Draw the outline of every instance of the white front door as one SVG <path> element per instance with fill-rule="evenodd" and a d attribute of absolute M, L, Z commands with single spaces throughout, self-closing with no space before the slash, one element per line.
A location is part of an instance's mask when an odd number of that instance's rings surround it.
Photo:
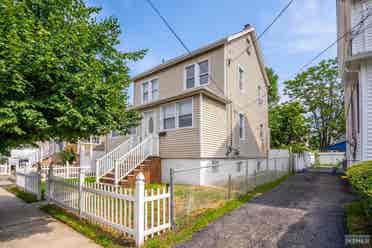
<path fill-rule="evenodd" d="M 151 135 L 155 134 L 157 126 L 156 123 L 155 119 L 155 115 L 153 111 L 146 111 L 148 112 L 143 112 L 142 125 L 142 137 L 143 139 Z"/>

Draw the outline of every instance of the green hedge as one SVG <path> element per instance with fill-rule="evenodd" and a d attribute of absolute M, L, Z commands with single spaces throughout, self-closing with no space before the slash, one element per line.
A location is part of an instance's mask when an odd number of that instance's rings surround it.
<path fill-rule="evenodd" d="M 362 162 L 352 166 L 348 169 L 346 173 L 349 180 L 355 192 L 357 192 L 361 197 L 362 204 L 367 216 L 372 217 L 372 161 L 365 161 L 367 162 Z"/>

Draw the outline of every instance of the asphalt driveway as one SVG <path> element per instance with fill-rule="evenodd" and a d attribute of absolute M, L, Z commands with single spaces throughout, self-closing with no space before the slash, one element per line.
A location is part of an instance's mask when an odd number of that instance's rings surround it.
<path fill-rule="evenodd" d="M 349 190 L 341 181 L 339 177 L 322 173 L 307 173 L 293 176 L 273 190 L 259 197 L 213 223 L 206 228 L 194 235 L 192 240 L 177 247 L 182 248 L 193 248 L 200 247 L 204 248 L 227 247 L 284 247 L 344 247 L 344 239 L 345 229 L 343 204 L 352 201 L 354 197 Z"/>

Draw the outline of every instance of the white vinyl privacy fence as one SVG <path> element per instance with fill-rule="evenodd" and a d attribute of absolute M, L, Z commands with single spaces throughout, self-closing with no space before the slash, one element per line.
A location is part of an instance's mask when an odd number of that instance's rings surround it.
<path fill-rule="evenodd" d="M 145 190 L 144 181 L 144 176 L 140 173 L 137 177 L 135 189 L 126 189 L 118 186 L 95 183 L 84 183 L 84 174 L 80 173 L 79 180 L 71 180 L 56 176 L 52 174 L 48 177 L 48 200 L 62 207 L 78 213 L 82 217 L 93 223 L 96 223 L 113 229 L 134 238 L 137 246 L 141 246 L 146 238 L 164 231 L 170 228 L 170 193 L 167 187 L 162 187 L 156 190 Z"/>

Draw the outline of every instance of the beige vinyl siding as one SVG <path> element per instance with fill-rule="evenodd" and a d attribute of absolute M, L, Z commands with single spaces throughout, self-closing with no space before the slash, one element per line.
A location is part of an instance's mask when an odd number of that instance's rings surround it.
<path fill-rule="evenodd" d="M 201 136 L 202 155 L 203 158 L 220 158 L 225 157 L 226 147 L 228 141 L 227 132 L 226 107 L 226 105 L 218 102 L 206 96 L 202 96 L 202 116 L 203 116 L 201 124 L 202 124 Z"/>
<path fill-rule="evenodd" d="M 153 74 L 143 79 L 134 82 L 134 105 L 136 106 L 141 104 L 141 91 L 142 83 L 155 78 L 159 78 L 159 99 L 163 99 L 171 97 L 179 94 L 185 91 L 184 88 L 184 79 L 185 67 L 188 65 L 200 62 L 208 58 L 209 64 L 209 72 L 214 81 L 209 83 L 208 87 L 212 89 L 219 94 L 223 94 L 224 86 L 224 47 L 222 46 L 206 53 L 180 63 Z"/>
<path fill-rule="evenodd" d="M 200 132 L 199 134 L 200 126 L 200 117 L 199 96 L 193 96 L 193 128 L 183 128 L 171 130 L 165 130 L 166 134 L 164 137 L 160 137 L 160 156 L 162 159 L 181 158 L 200 158 Z"/>
<path fill-rule="evenodd" d="M 254 47 L 250 47 L 250 56 L 247 52 L 241 53 L 249 46 L 246 40 L 248 37 L 250 40 L 250 44 L 253 44 L 250 33 L 229 43 L 226 49 L 228 58 L 235 58 L 227 67 L 227 81 L 229 98 L 233 101 L 229 108 L 228 118 L 233 120 L 230 127 L 233 133 L 232 137 L 234 148 L 239 148 L 240 152 L 240 156 L 263 156 L 267 153 L 269 146 L 268 110 L 267 95 L 267 90 L 263 76 Z M 243 114 L 245 118 L 245 140 L 239 140 L 239 113 Z M 238 69 L 240 65 L 244 70 L 243 92 L 239 88 Z M 258 86 L 261 86 L 261 95 L 263 99 L 263 103 L 259 105 L 258 96 Z M 260 137 L 260 124 L 263 124 L 264 130 L 264 142 Z"/>

